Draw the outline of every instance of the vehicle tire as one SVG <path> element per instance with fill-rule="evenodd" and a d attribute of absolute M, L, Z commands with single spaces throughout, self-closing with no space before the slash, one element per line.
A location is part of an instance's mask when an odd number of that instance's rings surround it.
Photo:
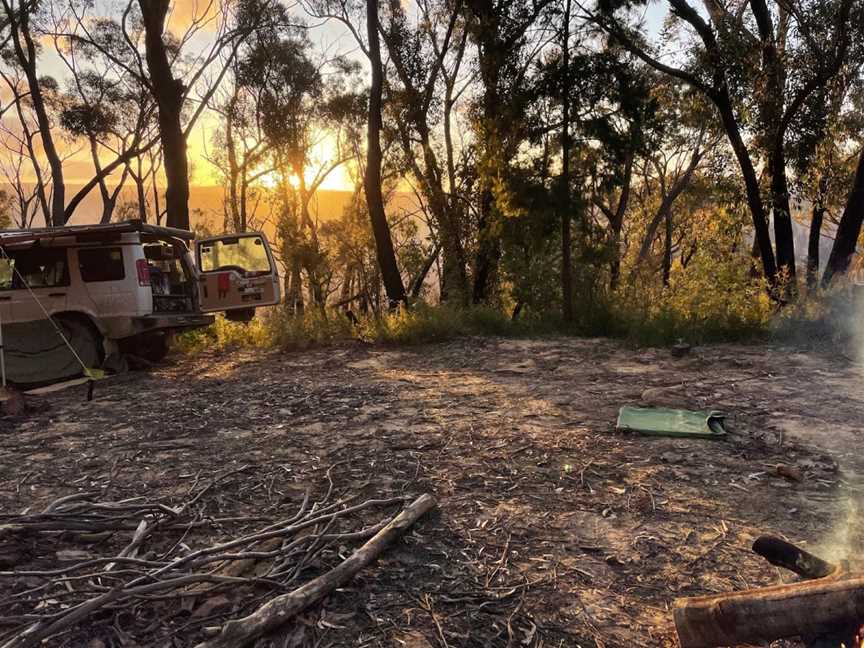
<path fill-rule="evenodd" d="M 54 318 L 66 339 L 73 348 L 78 357 L 87 368 L 99 368 L 104 360 L 104 353 L 103 338 L 100 332 L 90 320 L 84 316 L 70 315 L 61 315 Z M 80 364 L 64 344 L 67 354 L 71 356 L 72 366 L 77 367 L 77 374 L 82 373 Z"/>
<path fill-rule="evenodd" d="M 153 363 L 161 362 L 167 355 L 170 349 L 170 338 L 168 332 L 159 331 L 139 335 L 135 338 L 130 351 L 133 354 Z"/>
<path fill-rule="evenodd" d="M 256 310 L 255 308 L 247 308 L 243 309 L 225 311 L 225 316 L 229 321 L 241 323 L 249 323 L 254 319 Z"/>

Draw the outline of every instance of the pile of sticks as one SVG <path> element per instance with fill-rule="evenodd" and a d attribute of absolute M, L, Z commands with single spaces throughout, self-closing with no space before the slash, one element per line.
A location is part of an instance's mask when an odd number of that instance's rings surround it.
<path fill-rule="evenodd" d="M 270 632 L 351 579 L 436 503 L 426 494 L 411 502 L 405 498 L 371 499 L 360 502 L 351 497 L 335 497 L 331 483 L 322 497 L 313 500 L 309 491 L 290 514 L 281 519 L 212 516 L 206 500 L 217 497 L 225 475 L 200 488 L 194 486 L 182 502 L 172 503 L 135 498 L 112 501 L 98 499 L 102 493 L 80 493 L 58 499 L 41 511 L 0 518 L 0 585 L 0 647 L 27 648 L 51 639 L 51 645 L 85 645 L 97 638 L 105 645 L 199 645 L 203 648 L 245 645 Z M 364 543 L 346 559 L 350 546 Z"/>

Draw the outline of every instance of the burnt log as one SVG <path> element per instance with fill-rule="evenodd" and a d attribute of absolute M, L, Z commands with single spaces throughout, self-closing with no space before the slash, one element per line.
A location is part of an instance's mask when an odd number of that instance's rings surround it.
<path fill-rule="evenodd" d="M 820 636 L 831 630 L 846 628 L 864 618 L 864 575 L 837 570 L 827 577 L 799 582 L 724 594 L 681 599 L 673 603 L 673 616 L 681 648 L 706 648 L 773 641 L 777 639 L 798 636 L 807 638 Z"/>
<path fill-rule="evenodd" d="M 772 565 L 784 568 L 805 579 L 816 579 L 825 577 L 836 571 L 837 566 L 821 559 L 781 539 L 771 536 L 761 536 L 754 542 L 752 549 L 755 553 L 763 557 Z"/>

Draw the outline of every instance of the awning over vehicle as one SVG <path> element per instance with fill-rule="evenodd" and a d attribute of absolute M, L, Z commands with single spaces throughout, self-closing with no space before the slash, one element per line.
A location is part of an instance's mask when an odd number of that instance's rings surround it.
<path fill-rule="evenodd" d="M 48 240 L 67 237 L 110 235 L 117 235 L 130 232 L 137 232 L 149 234 L 160 237 L 171 237 L 186 240 L 192 240 L 196 237 L 191 231 L 174 228 L 157 226 L 145 223 L 139 220 L 132 220 L 118 223 L 67 226 L 52 228 L 41 228 L 29 230 L 0 230 L 0 247 L 42 240 Z"/>

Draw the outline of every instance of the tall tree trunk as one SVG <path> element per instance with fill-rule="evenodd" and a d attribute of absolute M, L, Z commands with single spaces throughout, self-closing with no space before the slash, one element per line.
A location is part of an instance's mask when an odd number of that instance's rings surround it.
<path fill-rule="evenodd" d="M 383 283 L 391 308 L 406 301 L 405 289 L 398 269 L 389 226 L 387 222 L 383 201 L 381 172 L 382 162 L 382 153 L 380 139 L 380 132 L 382 128 L 382 106 L 383 74 L 378 27 L 378 0 L 367 0 L 367 32 L 372 81 L 370 91 L 368 118 L 367 157 L 365 180 L 365 190 L 369 214 L 376 246 L 376 253 Z"/>
<path fill-rule="evenodd" d="M 484 158 L 480 181 L 478 228 L 478 246 L 475 262 L 473 292 L 473 303 L 478 304 L 487 302 L 491 296 L 497 281 L 497 271 L 500 254 L 500 243 L 497 232 L 493 189 L 494 175 L 497 171 L 497 165 L 492 158 L 502 153 L 493 141 L 500 141 L 496 134 L 495 122 L 497 109 L 497 93 L 495 89 L 496 82 L 487 81 L 484 91 L 484 126 L 486 141 L 481 145 L 486 149 L 481 154 Z"/>
<path fill-rule="evenodd" d="M 302 286 L 301 263 L 299 258 L 295 255 L 292 259 L 289 288 L 286 292 L 288 297 L 287 302 L 289 306 L 295 314 L 302 314 L 304 311 L 304 300 Z"/>
<path fill-rule="evenodd" d="M 664 286 L 668 287 L 670 282 L 672 259 L 673 235 L 673 222 L 671 209 L 665 211 L 665 235 L 664 250 L 662 268 L 662 281 Z"/>
<path fill-rule="evenodd" d="M 2 0 L 10 30 L 15 55 L 25 74 L 30 95 L 30 102 L 36 115 L 43 150 L 51 171 L 52 189 L 51 212 L 45 214 L 46 223 L 55 226 L 62 226 L 66 224 L 65 211 L 65 187 L 62 161 L 54 143 L 49 119 L 37 72 L 37 59 L 36 48 L 29 27 L 29 21 L 31 6 L 13 8 L 7 0 Z"/>
<path fill-rule="evenodd" d="M 480 160 L 478 234 L 478 243 L 474 266 L 473 302 L 478 305 L 489 300 L 497 283 L 498 265 L 501 253 L 493 188 L 496 177 L 505 162 L 501 158 L 507 154 L 502 150 L 505 144 L 501 127 L 501 99 L 499 95 L 501 60 L 504 56 L 500 40 L 499 19 L 494 4 L 491 0 L 478 0 L 470 3 L 477 34 L 478 61 L 482 88 L 482 122 L 480 130 L 482 138 Z"/>
<path fill-rule="evenodd" d="M 640 248 L 635 267 L 633 271 L 635 273 L 638 268 L 647 258 L 650 252 L 659 227 L 664 221 L 668 223 L 674 203 L 690 183 L 703 154 L 701 148 L 698 144 L 684 173 L 677 179 L 668 192 L 663 197 L 661 203 L 647 229 Z"/>
<path fill-rule="evenodd" d="M 778 47 L 782 48 L 785 41 L 784 11 L 781 5 L 779 23 L 775 29 L 774 18 L 766 0 L 750 0 L 749 3 L 758 29 L 762 52 L 762 69 L 766 86 L 760 108 L 764 129 L 771 139 L 771 148 L 768 152 L 768 170 L 770 177 L 771 204 L 774 226 L 777 271 L 784 273 L 784 279 L 788 282 L 784 287 L 787 295 L 796 293 L 796 263 L 784 148 L 785 133 L 782 124 L 786 79 L 784 60 Z"/>
<path fill-rule="evenodd" d="M 818 276 L 820 261 L 820 252 L 821 232 L 824 219 L 825 209 L 820 199 L 813 207 L 812 211 L 808 242 L 807 271 L 807 285 L 809 289 L 815 289 L 818 285 Z"/>
<path fill-rule="evenodd" d="M 248 178 L 248 161 L 245 161 L 241 166 L 240 177 L 239 215 L 241 231 L 247 231 L 249 227 L 249 219 L 247 201 L 248 203 L 248 191 L 250 182 Z M 255 209 L 253 209 L 253 217 L 255 213 Z"/>
<path fill-rule="evenodd" d="M 131 171 L 131 164 L 127 161 L 127 166 L 129 169 L 136 186 L 136 192 L 138 204 L 138 213 L 139 219 L 143 222 L 147 223 L 147 203 L 145 181 L 145 176 L 143 172 L 143 163 L 142 156 L 136 157 L 136 164 L 137 170 L 134 172 Z"/>
<path fill-rule="evenodd" d="M 155 220 L 157 225 L 161 226 L 163 214 L 160 201 L 160 197 L 158 187 L 156 170 L 154 167 L 151 172 L 151 179 Z M 154 157 L 151 155 L 151 169 L 154 162 Z"/>
<path fill-rule="evenodd" d="M 563 21 L 562 48 L 562 62 L 564 70 L 564 76 L 562 84 L 562 120 L 561 143 L 562 158 L 561 185 L 561 234 L 562 256 L 561 273 L 562 315 L 565 322 L 571 322 L 574 318 L 571 246 L 571 215 L 570 162 L 571 146 L 570 123 L 570 96 L 571 92 L 569 39 L 570 31 L 571 0 L 566 0 Z"/>
<path fill-rule="evenodd" d="M 91 156 L 95 169 L 99 178 L 98 184 L 103 206 L 103 211 L 100 219 L 100 223 L 105 224 L 110 222 L 114 206 L 112 199 L 112 195 L 108 188 L 106 179 L 102 174 L 102 168 L 98 153 L 98 142 L 94 133 L 88 133 L 88 138 Z"/>
<path fill-rule="evenodd" d="M 34 144 L 34 135 L 31 131 L 24 116 L 22 108 L 22 97 L 16 92 L 13 100 L 16 110 L 19 122 L 21 125 L 27 152 L 32 165 L 36 180 L 35 192 L 47 225 L 50 221 L 50 209 L 48 203 L 46 184 L 42 173 L 42 169 Z M 20 175 L 16 177 L 16 182 L 20 185 L 21 180 Z M 25 212 L 22 209 L 22 220 Z"/>
<path fill-rule="evenodd" d="M 784 273 L 787 283 L 785 287 L 787 295 L 794 295 L 796 291 L 796 264 L 793 227 L 792 223 L 789 190 L 786 172 L 786 162 L 783 150 L 782 135 L 781 140 L 777 142 L 769 161 L 771 177 L 771 191 L 772 209 L 778 270 Z"/>
<path fill-rule="evenodd" d="M 745 185 L 747 202 L 753 221 L 755 236 L 754 247 L 758 248 L 759 257 L 761 258 L 763 274 L 771 286 L 775 286 L 777 281 L 777 265 L 771 241 L 767 216 L 761 196 L 758 177 L 746 146 L 741 135 L 728 92 L 718 96 L 712 97 L 719 111 L 724 128 L 742 172 Z"/>
<path fill-rule="evenodd" d="M 413 300 L 418 299 L 421 293 L 424 282 L 435 263 L 441 251 L 440 244 L 435 246 L 432 252 L 424 261 L 423 265 L 417 275 L 410 283 L 410 295 Z"/>
<path fill-rule="evenodd" d="M 441 301 L 454 301 L 461 306 L 467 305 L 469 298 L 469 289 L 465 251 L 462 241 L 462 225 L 464 210 L 457 194 L 457 186 L 455 160 L 452 132 L 452 112 L 456 101 L 454 97 L 455 79 L 448 76 L 446 80 L 446 88 L 443 119 L 449 198 L 446 209 L 447 230 L 442 228 L 440 233 L 442 249 L 442 268 Z M 460 66 L 465 49 L 467 37 L 467 30 L 461 39 L 458 49 L 456 69 Z"/>
<path fill-rule="evenodd" d="M 478 249 L 475 261 L 475 267 L 473 291 L 473 303 L 478 304 L 487 302 L 492 292 L 497 279 L 497 267 L 500 254 L 500 246 L 493 222 L 494 198 L 491 187 L 484 182 L 480 195 L 478 226 Z"/>
<path fill-rule="evenodd" d="M 414 122 L 423 150 L 423 168 L 418 162 L 414 149 L 414 139 L 408 129 L 407 124 L 398 123 L 398 131 L 409 167 L 419 183 L 431 214 L 438 228 L 437 234 L 444 253 L 444 258 L 441 282 L 441 301 L 454 303 L 461 306 L 467 305 L 467 281 L 465 253 L 461 238 L 461 219 L 457 201 L 451 197 L 449 201 L 442 185 L 442 173 L 431 143 L 431 134 L 425 123 L 425 116 L 414 114 Z M 445 113 L 445 134 L 449 127 L 448 118 Z"/>
<path fill-rule="evenodd" d="M 171 0 L 139 0 L 145 31 L 145 46 L 150 88 L 158 108 L 158 120 L 166 178 L 166 190 L 165 195 L 168 226 L 184 229 L 190 229 L 189 207 L 189 179 L 186 141 L 181 122 L 184 93 L 182 81 L 174 78 L 163 38 L 166 17 Z"/>
<path fill-rule="evenodd" d="M 610 245 L 613 255 L 610 261 L 610 290 L 614 291 L 617 290 L 620 284 L 621 272 L 621 235 L 623 223 L 620 221 L 612 224 L 611 230 Z"/>
<path fill-rule="evenodd" d="M 237 149 L 233 126 L 236 101 L 236 90 L 230 101 L 226 113 L 225 138 L 228 166 L 228 205 L 232 223 L 235 232 L 245 231 L 245 223 L 241 222 L 238 189 L 240 181 L 240 170 L 237 158 Z"/>
<path fill-rule="evenodd" d="M 823 287 L 828 287 L 835 275 L 841 275 L 847 272 L 856 248 L 864 219 L 864 149 L 862 149 L 859 160 L 852 189 L 838 227 L 835 239 L 822 280 Z"/>
<path fill-rule="evenodd" d="M 626 159 L 622 187 L 617 207 L 610 220 L 612 259 L 610 263 L 610 290 L 617 290 L 620 283 L 621 263 L 621 237 L 624 219 L 628 209 L 631 190 L 635 151 L 631 150 L 628 154 Z"/>

